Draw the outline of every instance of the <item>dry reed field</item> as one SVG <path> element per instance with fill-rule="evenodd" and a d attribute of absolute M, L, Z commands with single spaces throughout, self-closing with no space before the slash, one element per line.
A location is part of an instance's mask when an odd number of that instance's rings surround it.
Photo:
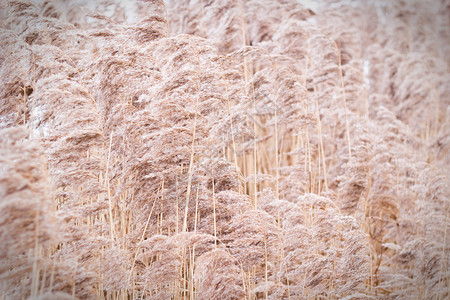
<path fill-rule="evenodd" d="M 103 1 L 73 0 L 0 0 L 0 299 L 115 299 L 450 299 L 450 175 L 450 0 L 363 0 L 353 1 L 239 0 Z"/>

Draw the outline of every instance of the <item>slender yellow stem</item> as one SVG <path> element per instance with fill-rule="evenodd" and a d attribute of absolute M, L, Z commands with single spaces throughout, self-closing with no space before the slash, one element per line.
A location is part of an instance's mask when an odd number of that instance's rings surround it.
<path fill-rule="evenodd" d="M 322 162 L 324 174 L 324 177 L 325 191 L 328 191 L 327 175 L 326 162 L 325 163 L 324 147 L 322 133 L 322 128 L 319 110 L 319 103 L 318 105 L 316 86 L 314 86 L 315 99 L 316 109 L 316 117 L 318 124 L 318 133 L 320 145 L 320 154 L 322 158 Z"/>
<path fill-rule="evenodd" d="M 183 232 L 187 232 L 187 220 L 188 216 L 189 200 L 191 191 L 192 179 L 193 171 L 193 167 L 195 148 L 194 150 L 195 145 L 196 131 L 197 123 L 198 101 L 198 94 L 196 98 L 195 110 L 194 123 L 192 137 L 191 150 L 190 163 L 189 165 L 188 184 L 186 196 L 185 209 L 185 213 L 183 225 Z"/>
<path fill-rule="evenodd" d="M 156 196 L 154 200 L 147 220 L 141 237 L 139 244 L 144 240 L 147 229 L 152 215 L 156 201 L 158 196 Z M 132 277 L 135 264 L 137 256 L 139 252 L 140 248 L 140 246 L 138 246 L 136 250 L 132 264 L 129 275 L 128 282 L 130 282 Z"/>
<path fill-rule="evenodd" d="M 105 180 L 107 187 L 108 198 L 109 210 L 108 208 L 110 223 L 110 236 L 113 241 L 115 236 L 114 231 L 115 227 L 114 229 L 113 212 L 112 214 L 113 208 L 111 196 L 111 193 L 109 175 L 109 167 L 111 155 L 111 150 L 113 133 L 112 131 L 110 134 L 109 148 L 108 152 L 108 156 L 106 168 Z"/>
<path fill-rule="evenodd" d="M 217 237 L 216 218 L 216 208 L 215 189 L 215 179 L 214 174 L 213 163 L 211 159 L 211 165 L 212 181 L 212 185 L 213 203 L 213 219 L 214 237 L 215 238 L 214 241 L 216 247 L 217 245 Z"/>

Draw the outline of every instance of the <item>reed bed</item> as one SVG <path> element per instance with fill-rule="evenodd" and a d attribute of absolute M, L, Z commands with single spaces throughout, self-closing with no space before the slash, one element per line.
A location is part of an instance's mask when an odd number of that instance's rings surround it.
<path fill-rule="evenodd" d="M 1 0 L 0 11 L 0 299 L 448 299 L 450 295 L 449 190 L 450 105 L 450 3 L 444 0 L 424 1 L 332 1 L 305 2 L 290 0 L 147 1 L 137 2 L 109 1 Z"/>

